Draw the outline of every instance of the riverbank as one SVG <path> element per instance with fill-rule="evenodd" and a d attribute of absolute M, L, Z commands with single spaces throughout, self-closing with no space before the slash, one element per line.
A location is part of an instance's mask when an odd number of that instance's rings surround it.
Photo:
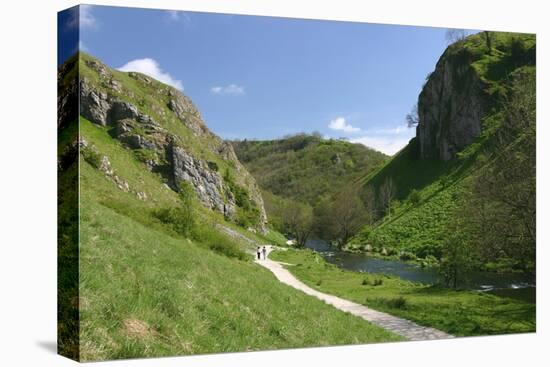
<path fill-rule="evenodd" d="M 535 332 L 536 305 L 522 301 L 475 291 L 458 291 L 442 287 L 408 281 L 392 276 L 343 270 L 332 264 L 327 263 L 320 255 L 312 251 L 290 249 L 286 251 L 274 251 L 270 256 L 274 260 L 290 264 L 285 266 L 299 280 L 316 290 L 335 295 L 380 311 L 411 320 L 421 325 L 432 327 L 457 336 L 491 335 L 512 333 Z"/>

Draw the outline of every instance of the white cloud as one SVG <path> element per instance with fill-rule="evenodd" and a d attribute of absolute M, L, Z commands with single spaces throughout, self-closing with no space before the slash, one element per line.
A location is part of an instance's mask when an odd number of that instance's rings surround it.
<path fill-rule="evenodd" d="M 244 86 L 240 86 L 235 84 L 230 84 L 226 86 L 215 86 L 210 89 L 211 92 L 215 94 L 226 95 L 241 95 L 245 94 Z"/>
<path fill-rule="evenodd" d="M 388 155 L 393 155 L 407 145 L 410 139 L 406 138 L 401 138 L 393 139 L 385 137 L 375 137 L 365 136 L 355 139 L 350 140 L 353 143 L 359 143 Z"/>
<path fill-rule="evenodd" d="M 170 74 L 166 72 L 161 69 L 159 64 L 156 60 L 149 58 L 131 60 L 117 70 L 126 72 L 133 71 L 142 73 L 152 77 L 157 80 L 174 87 L 182 91 L 184 90 L 181 80 L 174 79 Z"/>
<path fill-rule="evenodd" d="M 337 119 L 331 120 L 328 126 L 330 129 L 352 133 L 361 131 L 361 129 L 353 126 L 347 123 L 345 118 L 343 117 L 338 117 Z"/>

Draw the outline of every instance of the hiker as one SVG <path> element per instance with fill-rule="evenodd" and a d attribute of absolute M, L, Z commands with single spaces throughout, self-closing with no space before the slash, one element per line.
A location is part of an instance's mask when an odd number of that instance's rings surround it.
<path fill-rule="evenodd" d="M 264 245 L 262 250 L 263 256 L 264 261 L 266 258 L 266 253 L 267 251 L 265 246 Z"/>
<path fill-rule="evenodd" d="M 260 247 L 257 247 L 257 259 L 260 260 Z"/>

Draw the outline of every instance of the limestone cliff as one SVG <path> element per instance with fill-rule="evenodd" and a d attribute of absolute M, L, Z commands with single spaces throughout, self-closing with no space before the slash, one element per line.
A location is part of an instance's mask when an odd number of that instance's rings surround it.
<path fill-rule="evenodd" d="M 513 70 L 535 64 L 535 35 L 528 35 L 508 33 L 481 32 L 454 43 L 447 48 L 437 63 L 435 69 L 429 76 L 419 96 L 418 103 L 418 122 L 416 135 L 419 147 L 420 158 L 434 158 L 446 161 L 453 159 L 457 153 L 473 142 L 483 130 L 483 119 L 506 98 L 508 87 L 507 81 Z"/>
<path fill-rule="evenodd" d="M 232 146 L 211 132 L 203 121 L 198 110 L 188 97 L 177 90 L 140 73 L 124 73 L 111 69 L 99 61 L 85 54 L 81 54 L 80 68 L 81 76 L 79 85 L 80 115 L 86 119 L 108 129 L 111 136 L 133 151 L 144 164 L 144 169 L 159 173 L 165 180 L 168 186 L 177 192 L 180 181 L 184 180 L 192 184 L 200 201 L 205 207 L 221 212 L 229 220 L 238 222 L 246 218 L 249 224 L 261 231 L 265 231 L 267 220 L 262 197 L 254 179 L 237 159 Z M 242 204 L 246 200 L 246 207 Z"/>
<path fill-rule="evenodd" d="M 446 161 L 452 159 L 456 153 L 472 142 L 479 134 L 481 130 L 481 121 L 485 109 L 482 97 L 483 84 L 474 70 L 471 66 L 467 56 L 463 59 L 451 52 L 447 52 L 439 61 L 420 94 L 418 102 L 418 111 L 419 123 L 417 127 L 417 136 L 419 143 L 421 158 L 438 158 Z"/>

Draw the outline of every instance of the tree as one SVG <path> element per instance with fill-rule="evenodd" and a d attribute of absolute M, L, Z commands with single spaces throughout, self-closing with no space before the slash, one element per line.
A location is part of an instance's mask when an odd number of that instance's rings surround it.
<path fill-rule="evenodd" d="M 495 147 L 493 155 L 488 157 L 488 161 L 475 177 L 472 183 L 472 194 L 465 207 L 468 229 L 474 236 L 486 261 L 493 261 L 503 258 L 515 260 L 517 266 L 526 273 L 534 275 L 536 246 L 536 103 L 534 72 L 525 71 L 515 75 L 510 95 L 504 103 L 504 115 L 502 127 L 497 134 Z"/>
<path fill-rule="evenodd" d="M 334 240 L 341 249 L 363 226 L 371 222 L 371 217 L 365 206 L 357 188 L 349 186 L 333 197 L 329 200 L 324 200 L 315 208 L 316 224 L 316 232 L 325 238 Z"/>
<path fill-rule="evenodd" d="M 415 104 L 412 108 L 410 112 L 405 117 L 407 125 L 410 128 L 415 127 L 418 125 L 419 121 L 418 108 L 418 104 Z"/>
<path fill-rule="evenodd" d="M 382 209 L 385 214 L 390 215 L 392 202 L 394 200 L 396 193 L 396 187 L 392 178 L 388 176 L 384 181 L 382 185 L 380 186 L 378 195 Z"/>
<path fill-rule="evenodd" d="M 313 211 L 310 205 L 295 202 L 286 202 L 282 208 L 281 218 L 282 218 L 283 227 L 287 233 L 294 237 L 296 241 L 296 245 L 299 247 L 304 247 L 313 230 Z"/>
<path fill-rule="evenodd" d="M 464 40 L 466 37 L 466 31 L 463 29 L 459 29 L 449 28 L 448 30 L 447 28 L 445 35 L 445 39 L 448 43 L 449 44 L 455 43 Z"/>
<path fill-rule="evenodd" d="M 369 224 L 372 224 L 378 217 L 377 213 L 376 196 L 375 191 L 373 187 L 369 185 L 369 186 L 364 189 L 361 194 L 361 198 L 363 202 L 369 220 Z"/>
<path fill-rule="evenodd" d="M 465 237 L 460 228 L 455 227 L 448 235 L 447 240 L 443 243 L 442 250 L 442 257 L 440 263 L 439 271 L 448 287 L 457 288 L 459 285 L 467 280 L 468 271 L 474 267 L 475 263 L 475 249 L 471 242 Z"/>
<path fill-rule="evenodd" d="M 369 222 L 369 216 L 364 204 L 360 197 L 356 188 L 348 187 L 336 196 L 332 206 L 331 214 L 333 219 L 332 220 L 333 233 L 339 247 L 343 247 L 349 240 L 361 227 Z"/>
<path fill-rule="evenodd" d="M 491 32 L 487 31 L 483 31 L 484 39 L 485 37 L 486 44 L 488 51 L 489 54 L 492 54 L 492 42 L 493 36 Z"/>

